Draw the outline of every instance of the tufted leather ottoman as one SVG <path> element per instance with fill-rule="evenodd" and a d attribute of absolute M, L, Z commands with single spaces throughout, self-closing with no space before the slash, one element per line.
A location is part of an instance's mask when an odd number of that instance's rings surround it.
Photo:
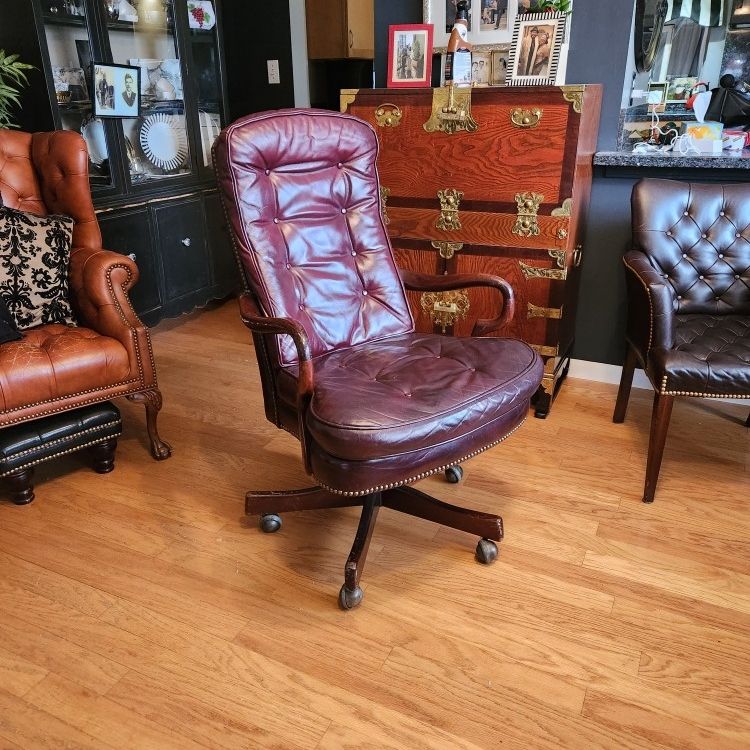
<path fill-rule="evenodd" d="M 30 503 L 34 498 L 32 481 L 34 465 L 87 447 L 93 458 L 93 469 L 99 473 L 106 473 L 113 470 L 117 438 L 122 432 L 120 413 L 117 407 L 108 401 L 42 419 L 28 422 L 0 430 L 0 476 L 6 480 L 12 501 L 19 505 Z"/>

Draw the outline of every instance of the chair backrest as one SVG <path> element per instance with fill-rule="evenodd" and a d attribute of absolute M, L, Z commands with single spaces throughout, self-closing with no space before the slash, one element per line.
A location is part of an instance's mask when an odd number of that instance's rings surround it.
<path fill-rule="evenodd" d="M 61 214 L 74 218 L 73 247 L 101 248 L 101 234 L 94 210 L 88 176 L 88 154 L 85 142 L 80 135 L 71 131 L 57 131 L 31 134 L 23 132 L 0 129 L 0 196 L 4 206 L 40 215 Z"/>
<path fill-rule="evenodd" d="M 750 314 L 750 184 L 700 184 L 657 179 L 644 179 L 635 185 L 632 196 L 632 216 L 633 248 L 645 253 L 656 270 L 664 275 L 675 291 L 676 311 L 680 314 Z"/>
<path fill-rule="evenodd" d="M 413 322 L 381 216 L 377 165 L 378 141 L 371 126 L 348 115 L 318 110 L 288 110 L 255 114 L 238 121 L 224 130 L 215 145 L 214 161 L 237 252 L 248 285 L 266 316 L 293 318 L 305 326 L 313 356 L 413 330 Z M 298 357 L 289 337 L 281 337 L 278 360 L 284 365 L 296 363 Z"/>

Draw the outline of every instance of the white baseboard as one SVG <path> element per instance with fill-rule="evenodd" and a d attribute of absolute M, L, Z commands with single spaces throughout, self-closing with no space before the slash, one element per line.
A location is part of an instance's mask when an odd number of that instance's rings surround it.
<path fill-rule="evenodd" d="M 575 359 L 571 359 L 569 377 L 619 385 L 622 370 L 620 366 Z M 634 372 L 633 387 L 648 390 L 654 390 L 644 371 L 638 368 Z M 709 399 L 713 401 L 718 401 L 738 405 L 746 404 L 743 399 Z"/>
<path fill-rule="evenodd" d="M 620 381 L 622 368 L 621 366 L 576 359 L 571 359 L 569 377 L 577 378 L 619 385 Z M 652 390 L 651 384 L 644 372 L 640 369 L 635 370 L 633 382 L 633 387 Z"/>

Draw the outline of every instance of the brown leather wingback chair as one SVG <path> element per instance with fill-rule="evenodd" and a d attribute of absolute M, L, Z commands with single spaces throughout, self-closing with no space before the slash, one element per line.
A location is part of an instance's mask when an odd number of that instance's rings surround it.
<path fill-rule="evenodd" d="M 655 390 L 643 502 L 653 501 L 669 423 L 675 396 L 740 399 L 750 399 L 750 186 L 744 184 L 730 185 L 695 184 L 649 178 L 636 184 L 632 197 L 633 249 L 624 256 L 628 294 L 627 353 L 613 419 L 616 423 L 624 420 L 636 364 L 644 368 Z"/>
<path fill-rule="evenodd" d="M 377 512 L 381 505 L 481 536 L 476 557 L 485 563 L 494 560 L 503 529 L 500 517 L 447 505 L 407 485 L 478 454 L 504 440 L 521 425 L 543 374 L 540 358 L 525 342 L 500 338 L 457 338 L 415 333 L 404 290 L 443 290 L 482 285 L 496 287 L 504 299 L 503 314 L 495 320 L 478 320 L 474 332 L 480 335 L 501 328 L 513 313 L 513 291 L 504 280 L 491 276 L 434 277 L 397 271 L 380 212 L 376 135 L 369 125 L 348 115 L 322 111 L 296 110 L 258 114 L 242 119 L 223 131 L 215 147 L 215 165 L 246 287 L 239 304 L 242 320 L 253 333 L 268 420 L 300 439 L 304 465 L 319 487 L 291 492 L 248 492 L 245 512 L 261 514 L 261 529 L 278 530 L 282 511 L 360 505 L 364 507 L 338 600 L 343 609 L 361 602 L 360 576 Z"/>
<path fill-rule="evenodd" d="M 27 329 L 22 340 L 0 345 L 0 428 L 120 396 L 145 404 L 151 451 L 156 460 L 170 456 L 170 446 L 159 438 L 156 421 L 162 403 L 149 334 L 132 309 L 127 292 L 138 281 L 138 268 L 130 258 L 102 249 L 102 240 L 89 189 L 87 148 L 80 134 L 63 131 L 31 134 L 0 129 L 0 193 L 4 206 L 41 215 L 64 214 L 75 219 L 69 271 L 69 297 L 80 327 L 53 324 Z"/>

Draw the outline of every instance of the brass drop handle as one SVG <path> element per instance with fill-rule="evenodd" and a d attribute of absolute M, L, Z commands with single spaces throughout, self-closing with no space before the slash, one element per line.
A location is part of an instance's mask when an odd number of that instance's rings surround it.
<path fill-rule="evenodd" d="M 186 247 L 190 247 L 192 243 L 191 237 L 187 237 L 183 239 L 182 238 L 181 243 Z"/>
<path fill-rule="evenodd" d="M 403 114 L 400 107 L 392 103 L 384 103 L 375 110 L 375 115 L 376 123 L 381 127 L 396 127 L 400 124 Z"/>
<path fill-rule="evenodd" d="M 525 109 L 521 108 L 517 108 L 511 111 L 511 122 L 516 127 L 526 129 L 531 129 L 538 126 L 543 116 L 543 110 L 539 108 Z"/>

